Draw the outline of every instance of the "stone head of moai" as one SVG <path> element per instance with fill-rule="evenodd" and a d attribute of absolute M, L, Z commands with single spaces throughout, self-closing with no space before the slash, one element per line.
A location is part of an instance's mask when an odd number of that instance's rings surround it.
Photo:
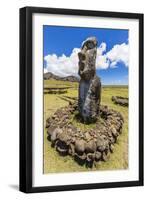
<path fill-rule="evenodd" d="M 95 37 L 89 37 L 91 38 L 87 38 L 82 44 L 81 50 L 78 54 L 79 60 L 79 74 L 82 79 L 89 80 L 93 77 L 94 77 L 95 73 L 96 73 L 96 69 L 95 65 L 96 61 L 97 45 L 97 41 Z"/>
<path fill-rule="evenodd" d="M 78 72 L 81 78 L 79 85 L 79 100 L 78 98 L 79 111 L 81 115 L 84 120 L 84 122 L 88 122 L 88 123 L 93 121 L 97 118 L 99 110 L 101 94 L 101 83 L 100 79 L 96 74 L 96 65 L 97 45 L 97 39 L 94 37 L 90 37 L 85 40 L 82 44 L 81 50 L 78 54 L 79 60 L 79 72 Z"/>

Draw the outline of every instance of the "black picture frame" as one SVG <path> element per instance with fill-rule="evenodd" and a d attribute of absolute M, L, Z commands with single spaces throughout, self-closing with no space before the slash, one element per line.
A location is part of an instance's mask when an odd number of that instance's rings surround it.
<path fill-rule="evenodd" d="M 143 134 L 143 88 L 143 43 L 144 41 L 143 36 L 143 14 L 133 13 L 108 12 L 102 11 L 79 10 L 63 9 L 53 8 L 31 7 L 25 7 L 20 9 L 20 64 L 20 138 L 20 181 L 20 185 L 19 187 L 20 191 L 28 193 L 41 192 L 46 192 L 76 190 L 90 189 L 107 188 L 123 187 L 138 186 L 143 186 L 144 180 L 143 153 L 143 147 L 144 143 Z M 133 181 L 121 182 L 95 183 L 75 185 L 54 186 L 38 187 L 33 187 L 32 184 L 32 136 L 32 90 L 33 92 L 32 83 L 32 15 L 35 13 L 46 13 L 64 15 L 90 16 L 101 17 L 121 18 L 134 19 L 139 19 L 139 120 L 139 180 Z"/>

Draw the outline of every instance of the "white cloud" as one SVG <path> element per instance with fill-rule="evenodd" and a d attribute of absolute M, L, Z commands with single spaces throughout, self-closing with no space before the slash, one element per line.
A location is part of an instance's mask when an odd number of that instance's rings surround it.
<path fill-rule="evenodd" d="M 64 77 L 65 76 L 72 75 L 77 76 L 78 68 L 78 55 L 77 55 L 80 50 L 81 49 L 75 48 L 74 48 L 70 56 L 68 57 L 63 54 L 63 55 L 58 57 L 56 54 L 50 55 L 45 56 L 44 59 L 46 62 L 46 68 L 48 71 L 60 76 Z"/>
<path fill-rule="evenodd" d="M 106 43 L 102 42 L 104 43 L 100 43 L 102 44 L 97 48 L 97 53 L 96 64 L 96 68 L 99 69 L 107 69 L 109 66 L 109 60 L 108 60 L 106 55 L 104 54 L 103 54 L 106 50 Z"/>
<path fill-rule="evenodd" d="M 81 50 L 78 48 L 74 48 L 70 56 L 67 56 L 63 54 L 62 56 L 58 56 L 55 54 L 45 56 L 44 59 L 46 62 L 46 68 L 44 72 L 46 73 L 47 71 L 63 77 L 65 76 L 72 75 L 77 76 L 78 68 L 78 60 L 79 62 L 78 56 L 78 52 Z M 107 69 L 108 67 L 115 68 L 117 67 L 117 63 L 119 62 L 123 62 L 126 66 L 128 66 L 129 52 L 129 45 L 124 43 L 120 45 L 115 45 L 109 52 L 105 53 L 106 51 L 106 43 L 102 42 L 100 45 L 97 49 L 97 53 L 96 66 L 97 69 Z"/>
<path fill-rule="evenodd" d="M 106 51 L 106 43 L 102 42 L 104 43 L 101 43 L 99 47 L 97 49 L 97 56 L 104 54 L 102 53 Z"/>
<path fill-rule="evenodd" d="M 122 62 L 124 63 L 126 67 L 128 67 L 129 57 L 129 45 L 125 43 L 123 43 L 119 45 L 116 45 L 106 54 L 108 59 L 111 61 L 110 68 L 111 66 L 114 67 L 118 62 Z"/>
<path fill-rule="evenodd" d="M 113 68 L 117 68 L 117 61 L 113 61 L 112 63 L 111 61 L 110 67 Z"/>
<path fill-rule="evenodd" d="M 48 71 L 45 67 L 44 69 L 44 73 L 47 73 Z"/>
<path fill-rule="evenodd" d="M 106 55 L 99 55 L 98 57 L 97 55 L 96 64 L 96 68 L 99 69 L 107 69 L 109 66 L 109 62 L 110 64 L 109 60 L 108 60 Z"/>

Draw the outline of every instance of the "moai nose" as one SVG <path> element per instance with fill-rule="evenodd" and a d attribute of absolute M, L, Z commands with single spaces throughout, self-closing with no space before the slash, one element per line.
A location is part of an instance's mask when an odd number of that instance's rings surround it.
<path fill-rule="evenodd" d="M 78 54 L 79 60 L 83 61 L 84 60 L 86 59 L 86 55 L 84 53 L 80 52 Z"/>

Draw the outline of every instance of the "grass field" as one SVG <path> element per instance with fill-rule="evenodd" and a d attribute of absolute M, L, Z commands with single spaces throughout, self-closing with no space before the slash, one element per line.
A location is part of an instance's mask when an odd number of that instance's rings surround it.
<path fill-rule="evenodd" d="M 44 164 L 43 162 L 44 169 L 44 173 L 71 172 L 89 171 L 94 170 L 105 170 L 128 169 L 128 107 L 124 107 L 114 104 L 111 100 L 111 96 L 119 96 L 128 97 L 128 87 L 118 86 L 106 86 L 102 88 L 102 97 L 101 104 L 106 105 L 118 111 L 123 115 L 125 122 L 123 126 L 123 130 L 117 141 L 115 145 L 114 153 L 110 154 L 110 156 L 107 162 L 102 161 L 97 163 L 93 168 L 88 168 L 85 166 L 81 166 L 75 162 L 73 158 L 69 156 L 61 157 L 55 149 L 51 147 L 51 143 L 47 139 L 47 135 L 45 125 L 46 119 L 50 116 L 59 108 L 68 105 L 65 96 L 72 97 L 78 97 L 78 83 L 68 82 L 64 81 L 48 80 L 44 80 L 44 87 L 56 88 L 54 87 L 60 88 L 69 86 L 71 88 L 67 89 L 67 94 L 44 94 Z"/>

